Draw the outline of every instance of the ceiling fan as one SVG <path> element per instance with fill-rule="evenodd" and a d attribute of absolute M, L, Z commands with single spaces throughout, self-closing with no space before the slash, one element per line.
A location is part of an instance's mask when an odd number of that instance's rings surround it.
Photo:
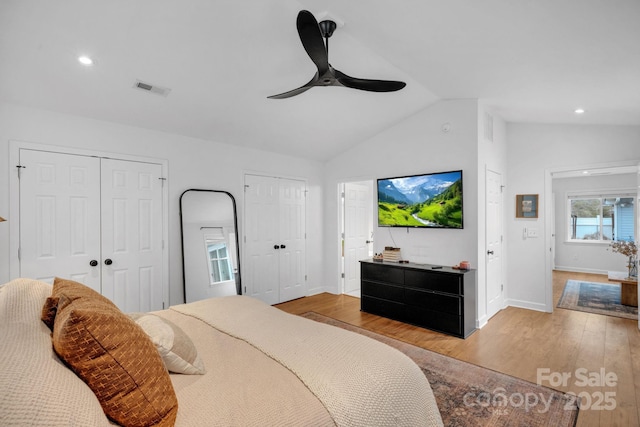
<path fill-rule="evenodd" d="M 399 90 L 405 87 L 406 83 L 398 81 L 362 79 L 349 76 L 332 67 L 328 61 L 328 42 L 336 27 L 336 22 L 329 20 L 325 20 L 318 23 L 313 14 L 303 9 L 297 16 L 297 28 L 299 36 L 305 50 L 318 69 L 313 78 L 306 84 L 296 89 L 276 95 L 269 96 L 270 99 L 283 99 L 298 95 L 315 86 L 342 86 L 354 89 L 376 92 L 390 92 Z"/>

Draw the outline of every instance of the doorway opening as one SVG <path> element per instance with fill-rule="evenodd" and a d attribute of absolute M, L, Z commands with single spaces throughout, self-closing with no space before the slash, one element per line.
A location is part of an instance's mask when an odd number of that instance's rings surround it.
<path fill-rule="evenodd" d="M 603 194 L 614 189 L 627 188 L 634 193 L 631 197 L 637 200 L 637 187 L 639 178 L 637 161 L 625 161 L 612 163 L 547 169 L 545 175 L 545 229 L 548 230 L 545 237 L 546 264 L 545 273 L 546 310 L 552 312 L 565 285 L 553 282 L 556 277 L 574 276 L 578 279 L 591 275 L 596 278 L 606 277 L 607 262 L 602 255 L 603 246 L 607 246 L 607 238 L 600 241 L 585 239 L 576 239 L 580 233 L 573 235 L 569 199 L 574 195 Z M 637 228 L 640 223 L 640 214 L 636 211 L 634 238 L 637 242 L 638 236 Z"/>

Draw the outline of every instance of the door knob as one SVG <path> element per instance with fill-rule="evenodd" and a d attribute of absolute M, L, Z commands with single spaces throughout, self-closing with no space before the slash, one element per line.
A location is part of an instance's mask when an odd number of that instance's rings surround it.
<path fill-rule="evenodd" d="M 94 267 L 98 265 L 98 261 L 96 260 L 91 260 L 89 264 L 90 264 L 90 266 Z"/>
<path fill-rule="evenodd" d="M 282 249 L 286 248 L 286 246 L 284 245 L 280 245 L 281 250 Z"/>
<path fill-rule="evenodd" d="M 105 259 L 104 264 L 106 265 L 110 265 L 114 262 L 110 259 Z"/>
<path fill-rule="evenodd" d="M 280 246 L 278 245 L 274 245 L 274 249 L 276 249 L 276 250 L 280 248 Z"/>
<path fill-rule="evenodd" d="M 489 255 L 493 255 L 494 253 L 494 251 L 492 250 L 488 250 L 487 253 Z"/>

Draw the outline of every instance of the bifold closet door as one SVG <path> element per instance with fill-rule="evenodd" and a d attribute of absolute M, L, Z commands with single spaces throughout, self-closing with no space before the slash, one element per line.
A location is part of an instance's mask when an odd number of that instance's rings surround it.
<path fill-rule="evenodd" d="M 53 277 L 71 278 L 86 285 L 106 296 L 125 312 L 158 310 L 163 308 L 162 283 L 163 250 L 162 245 L 162 167 L 158 164 L 22 149 L 20 155 L 20 275 L 53 283 Z"/>
<path fill-rule="evenodd" d="M 162 232 L 162 196 L 161 165 L 104 158 L 101 163 L 102 247 L 102 294 L 109 298 L 125 312 L 138 311 L 146 311 L 162 309 Z"/>
<path fill-rule="evenodd" d="M 245 263 L 243 279 L 244 293 L 272 304 L 286 301 L 305 296 L 306 292 L 306 232 L 305 213 L 306 185 L 304 181 L 273 177 L 245 175 Z"/>
<path fill-rule="evenodd" d="M 243 278 L 244 294 L 260 299 L 269 304 L 275 304 L 280 302 L 279 287 L 279 257 L 278 210 L 279 190 L 277 178 L 251 175 L 245 175 L 245 182 L 245 269 Z"/>
<path fill-rule="evenodd" d="M 280 282 L 280 302 L 301 298 L 306 295 L 306 260 L 305 256 L 306 248 L 306 234 L 305 211 L 306 186 L 303 181 L 284 179 L 279 179 L 279 234 L 280 248 L 279 252 L 280 264 L 279 272 Z"/>
<path fill-rule="evenodd" d="M 30 150 L 20 150 L 20 276 L 41 280 L 52 283 L 55 276 L 67 278 L 80 282 L 99 292 L 101 291 L 100 204 L 100 158 Z"/>

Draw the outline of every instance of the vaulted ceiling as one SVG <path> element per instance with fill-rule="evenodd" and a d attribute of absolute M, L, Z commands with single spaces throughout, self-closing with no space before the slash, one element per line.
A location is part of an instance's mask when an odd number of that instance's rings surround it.
<path fill-rule="evenodd" d="M 478 98 L 507 121 L 520 122 L 640 125 L 640 2 L 636 0 L 446 0 L 407 0 L 400 2 L 376 0 L 269 0 L 108 0 L 3 0 L 0 4 L 0 101 L 67 113 L 220 142 L 275 151 L 323 161 L 442 99 Z M 295 23 L 299 10 L 310 10 L 319 21 L 329 17 L 339 24 L 330 42 L 329 60 L 334 67 L 355 77 L 406 81 L 407 87 L 398 92 L 374 93 L 338 87 L 317 87 L 290 99 L 273 100 L 266 97 L 301 86 L 312 77 L 316 69 L 301 45 Z M 166 97 L 133 88 L 137 80 L 171 90 Z M 78 55 L 89 55 L 95 62 L 89 68 L 78 63 Z M 575 108 L 585 108 L 585 114 L 575 115 Z"/>

